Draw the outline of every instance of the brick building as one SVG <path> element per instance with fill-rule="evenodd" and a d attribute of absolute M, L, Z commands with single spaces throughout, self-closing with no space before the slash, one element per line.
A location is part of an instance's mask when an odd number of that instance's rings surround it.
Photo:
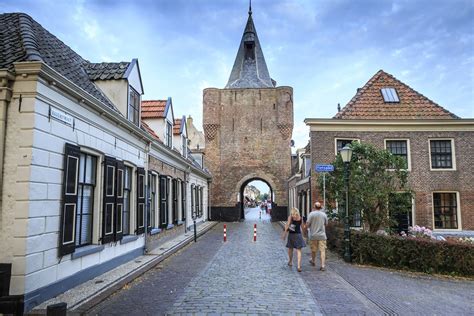
<path fill-rule="evenodd" d="M 290 173 L 290 143 L 293 127 L 293 91 L 291 87 L 277 86 L 275 81 L 270 77 L 252 18 L 252 13 L 250 9 L 248 19 L 229 80 L 224 89 L 208 88 L 203 91 L 203 124 L 205 135 L 205 142 L 206 165 L 213 176 L 211 203 L 211 219 L 233 221 L 241 219 L 244 217 L 242 204 L 244 187 L 253 180 L 262 180 L 271 188 L 273 204 L 272 219 L 286 218 L 287 210 L 287 179 Z"/>
<path fill-rule="evenodd" d="M 310 128 L 311 159 L 313 164 L 320 163 L 331 163 L 340 149 L 353 140 L 370 143 L 380 148 L 384 148 L 405 159 L 409 173 L 409 183 L 415 194 L 411 209 L 407 210 L 406 221 L 408 225 L 418 225 L 430 227 L 436 231 L 457 233 L 462 230 L 474 230 L 474 173 L 472 169 L 474 154 L 474 119 L 462 119 L 451 113 L 386 72 L 380 70 L 360 89 L 348 104 L 331 119 L 306 118 L 305 122 Z M 321 191 L 316 180 L 317 175 L 312 169 L 312 201 L 322 200 Z"/>
<path fill-rule="evenodd" d="M 290 208 L 295 207 L 299 209 L 302 216 L 307 216 L 311 210 L 311 160 L 310 145 L 309 143 L 303 148 L 297 149 L 295 154 L 292 154 L 291 159 L 291 175 L 288 181 L 288 194 L 289 198 L 288 207 Z"/>
<path fill-rule="evenodd" d="M 141 96 L 144 94 L 138 61 L 123 62 L 93 63 L 84 59 L 26 14 L 20 13 L 0 14 L 0 107 L 0 238 L 0 313 L 21 313 L 70 288 L 143 254 L 150 246 L 149 242 L 158 242 L 158 237 L 185 230 L 174 228 L 179 225 L 191 225 L 194 216 L 199 223 L 207 219 L 207 190 L 210 174 L 187 155 L 184 119 L 171 121 L 171 137 L 166 144 L 162 141 L 170 130 L 164 125 L 153 126 L 154 130 L 142 121 Z"/>

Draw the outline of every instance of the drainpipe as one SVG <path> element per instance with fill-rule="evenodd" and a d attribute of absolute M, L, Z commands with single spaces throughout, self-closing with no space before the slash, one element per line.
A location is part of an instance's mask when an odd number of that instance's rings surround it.
<path fill-rule="evenodd" d="M 7 112 L 12 96 L 12 88 L 11 88 L 14 77 L 12 73 L 6 70 L 0 70 L 0 151 L 1 149 L 0 156 L 0 201 L 2 201 L 3 185 L 3 178 L 4 160 L 6 148 L 5 149 L 6 141 Z M 21 95 L 19 101 L 21 103 Z"/>

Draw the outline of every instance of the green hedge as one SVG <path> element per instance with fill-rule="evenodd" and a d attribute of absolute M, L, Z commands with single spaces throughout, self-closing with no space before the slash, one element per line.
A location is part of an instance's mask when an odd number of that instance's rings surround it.
<path fill-rule="evenodd" d="M 357 231 L 351 231 L 351 240 L 352 260 L 356 263 L 373 265 L 399 269 L 405 269 L 430 273 L 446 274 L 468 276 L 474 276 L 474 245 L 440 241 L 435 241 L 417 238 L 406 238 L 395 236 L 386 236 Z M 328 247 L 342 255 L 344 250 L 343 237 L 343 228 L 339 225 L 335 223 L 330 223 L 327 228 L 328 242 Z"/>

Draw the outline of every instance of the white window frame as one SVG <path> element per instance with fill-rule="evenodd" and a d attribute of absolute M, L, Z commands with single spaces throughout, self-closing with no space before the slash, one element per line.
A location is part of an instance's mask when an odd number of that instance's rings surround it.
<path fill-rule="evenodd" d="M 157 172 L 153 171 L 151 171 L 151 175 L 155 177 L 156 177 L 155 186 L 155 195 L 154 200 L 155 209 L 154 220 L 155 226 L 151 228 L 159 228 L 160 224 L 159 211 L 160 207 L 159 195 L 159 175 Z M 151 194 L 151 189 L 150 192 Z"/>
<path fill-rule="evenodd" d="M 433 191 L 431 194 L 431 204 L 432 208 L 431 209 L 432 217 L 433 231 L 440 232 L 462 231 L 462 225 L 461 210 L 460 197 L 460 193 L 457 191 Z M 456 194 L 456 198 L 457 208 L 456 212 L 458 223 L 458 228 L 454 229 L 447 229 L 445 228 L 441 229 L 437 229 L 435 228 L 434 207 L 434 194 L 436 193 L 454 193 Z"/>
<path fill-rule="evenodd" d="M 83 153 L 95 156 L 97 158 L 96 175 L 96 182 L 94 192 L 94 200 L 93 204 L 94 210 L 92 228 L 92 236 L 91 245 L 96 245 L 101 244 L 99 240 L 102 235 L 101 231 L 103 218 L 102 219 L 103 209 L 103 195 L 106 192 L 103 192 L 104 170 L 105 170 L 103 160 L 104 162 L 104 154 L 101 152 L 91 148 L 87 147 L 80 146 L 80 152 Z"/>
<path fill-rule="evenodd" d="M 386 138 L 388 139 L 384 139 L 384 149 L 388 151 L 387 146 L 387 141 L 406 141 L 407 143 L 407 169 L 403 169 L 403 170 L 410 171 L 412 170 L 411 165 L 411 154 L 410 143 L 410 139 L 406 138 Z M 390 169 L 388 170 L 392 170 L 394 169 Z M 430 156 L 431 158 L 431 155 Z"/>
<path fill-rule="evenodd" d="M 454 138 L 446 137 L 448 138 L 444 138 L 440 137 L 442 138 L 429 138 L 428 140 L 429 154 L 429 165 L 430 171 L 456 171 L 456 160 L 455 145 Z M 452 163 L 452 168 L 432 168 L 431 147 L 431 141 L 434 140 L 447 140 L 451 141 L 451 145 Z"/>
<path fill-rule="evenodd" d="M 343 137 L 337 137 L 335 138 L 334 139 L 334 148 L 335 156 L 339 155 L 338 154 L 337 147 L 337 141 L 340 140 L 347 140 L 352 139 L 352 141 L 358 141 L 356 142 L 360 143 L 360 138 Z"/>

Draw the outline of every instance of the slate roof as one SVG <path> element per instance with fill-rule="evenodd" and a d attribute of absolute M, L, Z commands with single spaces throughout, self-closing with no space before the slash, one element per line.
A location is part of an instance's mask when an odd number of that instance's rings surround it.
<path fill-rule="evenodd" d="M 45 29 L 28 15 L 23 13 L 6 13 L 0 15 L 0 68 L 5 68 L 13 70 L 13 62 L 34 61 L 42 61 L 54 69 L 63 76 L 100 101 L 117 111 L 118 111 L 112 103 L 100 90 L 92 81 L 87 72 L 90 67 L 91 63 L 84 59 L 56 37 Z"/>
<path fill-rule="evenodd" d="M 181 127 L 182 119 L 175 119 L 174 122 L 173 129 L 173 133 L 174 135 L 178 135 L 181 134 Z"/>
<path fill-rule="evenodd" d="M 141 121 L 141 125 L 142 129 L 143 130 L 147 132 L 154 138 L 160 142 L 162 142 L 162 141 L 152 128 L 147 124 L 143 121 Z"/>
<path fill-rule="evenodd" d="M 167 101 L 168 100 L 143 100 L 141 103 L 141 115 L 142 119 L 151 118 L 164 118 L 165 116 L 165 112 Z"/>
<path fill-rule="evenodd" d="M 342 110 L 333 117 L 336 119 L 459 119 L 459 117 L 450 112 L 397 79 L 392 75 L 387 73 L 380 69 L 356 94 Z M 400 102 L 396 102 L 386 103 L 381 92 L 381 88 L 395 88 Z"/>
<path fill-rule="evenodd" d="M 233 67 L 227 84 L 224 88 L 259 88 L 274 87 L 276 83 L 271 79 L 265 60 L 257 34 L 255 26 L 253 22 L 251 9 L 250 8 L 248 18 Z M 255 58 L 246 58 L 245 47 L 245 42 L 254 44 Z"/>
<path fill-rule="evenodd" d="M 85 68 L 91 80 L 101 80 L 120 79 L 124 78 L 127 70 L 131 62 L 103 62 L 101 63 L 91 63 L 87 64 L 86 68 Z"/>

